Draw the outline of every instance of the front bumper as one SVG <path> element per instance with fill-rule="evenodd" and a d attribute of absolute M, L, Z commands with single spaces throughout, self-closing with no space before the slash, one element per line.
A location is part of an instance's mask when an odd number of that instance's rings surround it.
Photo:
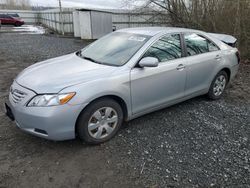
<path fill-rule="evenodd" d="M 73 139 L 75 138 L 75 126 L 78 116 L 82 110 L 86 105 L 80 104 L 82 105 L 73 105 L 67 104 L 58 106 L 44 107 L 27 107 L 26 104 L 17 104 L 12 100 L 11 95 L 6 103 L 10 108 L 17 126 L 18 127 L 25 132 L 29 133 L 33 135 L 51 140 L 56 140 L 54 141 Z"/>

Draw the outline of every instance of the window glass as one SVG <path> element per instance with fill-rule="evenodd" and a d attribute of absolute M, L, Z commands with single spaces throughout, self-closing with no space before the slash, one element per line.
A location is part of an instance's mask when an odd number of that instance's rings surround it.
<path fill-rule="evenodd" d="M 1 14 L 1 18 L 12 18 L 8 15 L 3 14 L 2 16 Z"/>
<path fill-rule="evenodd" d="M 90 58 L 99 63 L 108 65 L 119 66 L 123 65 L 128 62 L 128 61 L 150 38 L 150 36 L 131 33 L 116 32 L 112 32 L 114 33 L 109 34 L 94 42 L 86 48 L 82 49 L 81 56 L 86 58 Z"/>
<path fill-rule="evenodd" d="M 207 39 L 198 35 L 194 33 L 190 34 L 185 34 L 184 38 L 185 38 L 186 45 L 187 49 L 187 52 L 188 56 L 197 55 L 195 54 L 200 54 L 204 53 L 209 52 Z"/>
<path fill-rule="evenodd" d="M 173 35 L 164 36 L 152 45 L 144 55 L 143 57 L 154 57 L 158 59 L 160 63 L 161 62 L 179 58 L 182 56 L 181 44 L 180 40 L 180 36 L 177 34 Z"/>
<path fill-rule="evenodd" d="M 208 52 L 215 51 L 219 50 L 219 48 L 213 43 L 204 37 L 201 36 L 194 33 L 190 34 L 185 34 L 184 37 L 186 43 L 187 51 L 188 56 L 197 55 L 195 54 L 200 54 Z"/>
<path fill-rule="evenodd" d="M 219 49 L 213 42 L 209 41 L 208 42 L 208 47 L 210 52 L 214 51 L 218 51 Z"/>

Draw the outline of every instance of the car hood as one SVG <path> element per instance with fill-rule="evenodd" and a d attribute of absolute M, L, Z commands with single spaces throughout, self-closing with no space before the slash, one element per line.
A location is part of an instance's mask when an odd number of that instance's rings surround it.
<path fill-rule="evenodd" d="M 118 67 L 114 67 L 105 65 L 97 64 L 79 57 L 75 53 L 67 55 L 47 60 L 33 65 L 25 69 L 20 73 L 16 79 L 16 82 L 22 86 L 30 89 L 38 93 L 56 93 L 65 88 L 74 85 L 97 79 L 101 79 L 110 75 Z"/>

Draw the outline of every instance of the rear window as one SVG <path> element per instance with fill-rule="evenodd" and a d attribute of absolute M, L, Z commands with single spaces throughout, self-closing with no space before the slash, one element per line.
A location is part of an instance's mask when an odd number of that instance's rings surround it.
<path fill-rule="evenodd" d="M 0 18 L 6 18 L 6 15 L 2 14 L 0 14 Z"/>
<path fill-rule="evenodd" d="M 2 18 L 13 18 L 9 15 L 3 14 L 1 15 L 0 16 Z"/>
<path fill-rule="evenodd" d="M 190 56 L 205 53 L 219 50 L 219 48 L 211 41 L 204 37 L 194 33 L 189 33 L 184 35 L 186 45 L 188 56 Z"/>
<path fill-rule="evenodd" d="M 8 13 L 7 15 L 11 16 L 12 17 L 18 17 L 20 16 L 16 13 Z"/>

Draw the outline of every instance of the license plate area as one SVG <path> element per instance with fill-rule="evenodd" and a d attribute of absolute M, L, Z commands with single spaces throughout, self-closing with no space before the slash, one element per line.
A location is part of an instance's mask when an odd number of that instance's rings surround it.
<path fill-rule="evenodd" d="M 11 108 L 5 103 L 6 114 L 13 122 L 15 119 L 14 114 L 12 112 Z"/>

